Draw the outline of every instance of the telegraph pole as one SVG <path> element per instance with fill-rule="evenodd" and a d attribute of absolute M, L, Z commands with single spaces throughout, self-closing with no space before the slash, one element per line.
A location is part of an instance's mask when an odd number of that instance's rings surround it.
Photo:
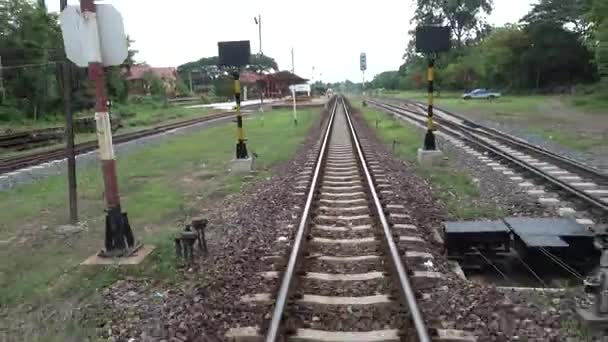
<path fill-rule="evenodd" d="M 69 204 L 70 222 L 75 225 L 78 221 L 77 191 L 75 149 L 74 145 L 73 116 L 71 100 L 71 94 L 72 90 L 71 81 L 71 64 L 66 56 L 64 60 L 60 65 L 62 73 L 64 111 L 65 113 L 65 131 L 68 185 L 69 195 L 68 193 Z M 63 11 L 67 5 L 67 0 L 60 0 L 60 10 Z"/>
<path fill-rule="evenodd" d="M 259 38 L 259 54 L 262 55 L 263 55 L 262 44 L 262 25 L 261 14 L 259 14 L 257 19 L 256 22 L 257 26 L 258 24 Z"/>
<path fill-rule="evenodd" d="M 100 256 L 108 257 L 129 256 L 140 246 L 137 246 L 128 220 L 127 214 L 122 212 L 119 193 L 115 158 L 113 149 L 111 126 L 108 110 L 107 97 L 105 91 L 105 80 L 101 49 L 101 43 L 99 33 L 98 21 L 94 0 L 81 0 L 80 5 L 83 16 L 90 22 L 93 31 L 91 37 L 97 40 L 90 45 L 92 49 L 88 65 L 89 80 L 94 84 L 96 97 L 95 114 L 100 159 L 104 184 L 104 192 L 106 204 L 106 223 L 105 250 L 100 252 Z"/>

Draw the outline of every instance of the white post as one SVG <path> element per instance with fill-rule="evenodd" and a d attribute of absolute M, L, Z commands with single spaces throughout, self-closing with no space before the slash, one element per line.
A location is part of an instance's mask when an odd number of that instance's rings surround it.
<path fill-rule="evenodd" d="M 362 71 L 362 96 L 365 96 L 365 71 Z"/>
<path fill-rule="evenodd" d="M 297 125 L 297 120 L 298 122 L 297 115 L 296 96 L 296 90 L 295 85 L 292 85 L 292 94 L 293 110 L 293 114 L 294 124 Z"/>

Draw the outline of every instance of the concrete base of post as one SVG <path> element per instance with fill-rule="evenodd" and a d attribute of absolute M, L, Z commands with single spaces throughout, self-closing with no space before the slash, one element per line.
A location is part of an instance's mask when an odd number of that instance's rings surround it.
<path fill-rule="evenodd" d="M 252 171 L 254 169 L 255 159 L 254 157 L 248 157 L 250 158 L 242 159 L 233 159 L 231 162 L 231 167 L 230 172 L 234 174 L 239 174 L 248 173 Z"/>
<path fill-rule="evenodd" d="M 419 147 L 417 157 L 419 164 L 424 167 L 438 166 L 442 164 L 444 160 L 444 153 L 440 150 L 425 150 Z"/>
<path fill-rule="evenodd" d="M 608 332 L 608 315 L 604 315 L 600 316 L 596 315 L 593 311 L 587 309 L 577 308 L 577 312 L 582 322 L 591 333 L 604 333 Z M 605 334 L 600 336 L 606 336 Z"/>
<path fill-rule="evenodd" d="M 156 246 L 150 245 L 144 245 L 136 251 L 131 255 L 126 257 L 122 257 L 112 258 L 102 257 L 97 253 L 91 256 L 81 263 L 81 265 L 135 265 L 139 264 L 144 261 L 145 258 L 152 253 Z"/>

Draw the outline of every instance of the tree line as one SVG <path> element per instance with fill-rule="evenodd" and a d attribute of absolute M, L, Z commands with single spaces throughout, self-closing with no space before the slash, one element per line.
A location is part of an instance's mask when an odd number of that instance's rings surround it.
<path fill-rule="evenodd" d="M 88 76 L 85 68 L 78 68 L 70 63 L 65 64 L 64 46 L 57 13 L 48 13 L 45 0 L 0 0 L 0 55 L 2 83 L 0 85 L 0 121 L 17 121 L 25 119 L 51 119 L 62 114 L 64 109 L 62 95 L 63 80 L 61 69 L 62 65 L 68 65 L 71 70 L 70 84 L 73 110 L 78 111 L 94 107 L 94 102 L 88 84 Z M 106 68 L 106 85 L 109 98 L 116 102 L 126 102 L 128 98 L 128 86 L 125 71 L 137 64 L 133 58 L 138 51 L 129 48 L 128 59 L 120 66 Z M 164 87 L 158 78 L 153 75 L 146 75 L 146 79 L 153 92 L 163 95 Z M 134 42 L 128 37 L 129 46 Z"/>
<path fill-rule="evenodd" d="M 608 93 L 608 0 L 540 0 L 519 22 L 498 27 L 491 27 L 484 18 L 493 12 L 493 0 L 416 0 L 416 10 L 411 22 L 415 25 L 442 25 L 450 27 L 452 34 L 452 48 L 449 52 L 440 54 L 436 60 L 437 76 L 436 82 L 439 89 L 454 90 L 466 90 L 479 87 L 500 89 L 504 91 L 569 92 L 574 90 L 576 85 L 594 85 L 583 89 L 598 88 Z M 415 32 L 411 31 L 411 38 L 404 55 L 404 63 L 395 71 L 388 71 L 377 75 L 371 83 L 373 87 L 394 90 L 420 89 L 426 86 L 427 57 L 415 51 Z"/>

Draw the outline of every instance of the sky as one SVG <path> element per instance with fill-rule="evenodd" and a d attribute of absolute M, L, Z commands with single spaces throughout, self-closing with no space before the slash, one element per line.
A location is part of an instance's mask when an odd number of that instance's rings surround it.
<path fill-rule="evenodd" d="M 176 66 L 205 57 L 217 55 L 217 41 L 250 40 L 252 53 L 259 53 L 258 27 L 253 18 L 259 14 L 262 18 L 262 50 L 265 55 L 274 57 L 281 70 L 292 70 L 291 48 L 294 49 L 295 73 L 307 79 L 335 82 L 347 79 L 360 83 L 363 76 L 359 70 L 359 56 L 361 52 L 366 52 L 368 69 L 365 74 L 365 80 L 371 80 L 375 74 L 389 70 L 396 70 L 402 62 L 402 57 L 409 38 L 407 33 L 411 28 L 410 20 L 413 14 L 415 0 L 376 0 L 372 1 L 320 0 L 295 1 L 273 0 L 108 0 L 122 13 L 126 32 L 135 42 L 133 47 L 139 51 L 135 58 L 156 67 Z M 495 9 L 488 19 L 491 24 L 498 25 L 518 21 L 537 0 L 494 0 Z M 59 0 L 46 0 L 50 11 L 58 11 Z M 78 0 L 68 0 L 69 4 L 77 4 Z"/>

